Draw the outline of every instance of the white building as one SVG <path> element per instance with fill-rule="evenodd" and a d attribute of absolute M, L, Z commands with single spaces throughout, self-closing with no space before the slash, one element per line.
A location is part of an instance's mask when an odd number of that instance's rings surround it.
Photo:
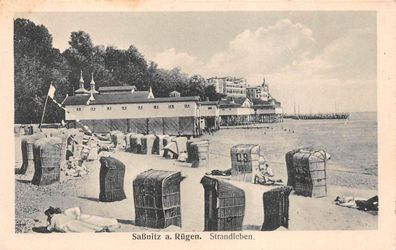
<path fill-rule="evenodd" d="M 270 95 L 268 83 L 267 85 L 264 78 L 262 85 L 251 87 L 247 87 L 246 90 L 246 95 L 249 99 L 253 100 L 254 99 L 259 99 L 264 101 L 268 101 L 270 99 Z"/>
<path fill-rule="evenodd" d="M 199 102 L 200 118 L 201 128 L 208 128 L 217 130 L 219 127 L 220 120 L 219 103 L 218 101 L 201 101 L 203 102 Z"/>
<path fill-rule="evenodd" d="M 221 125 L 236 125 L 243 124 L 250 121 L 254 118 L 255 112 L 252 107 L 252 103 L 249 99 L 245 97 L 238 98 L 234 98 L 230 98 L 224 99 L 219 102 L 219 113 L 221 121 Z"/>
<path fill-rule="evenodd" d="M 271 100 L 265 101 L 259 99 L 255 99 L 252 101 L 256 116 L 256 121 L 259 122 L 264 123 L 279 122 L 283 121 L 283 110 L 281 106 L 281 103 L 279 102 L 275 99 L 271 97 L 270 96 Z"/>
<path fill-rule="evenodd" d="M 118 130 L 127 132 L 151 133 L 176 135 L 180 134 L 187 135 L 199 135 L 201 130 L 199 126 L 199 96 L 189 97 L 176 97 L 154 98 L 152 91 L 136 91 L 128 92 L 125 86 L 106 88 L 104 92 L 95 93 L 91 88 L 88 94 L 84 91 L 74 96 L 67 97 L 63 104 L 66 110 L 65 115 L 65 119 L 72 127 L 81 124 L 87 125 L 93 132 L 108 132 L 112 130 Z M 94 84 L 90 86 L 94 89 Z"/>
<path fill-rule="evenodd" d="M 170 92 L 169 96 L 172 97 L 180 97 L 181 95 L 181 93 L 175 90 L 175 91 Z"/>
<path fill-rule="evenodd" d="M 207 79 L 207 84 L 210 85 L 214 85 L 216 89 L 217 92 L 223 94 L 227 96 L 238 97 L 246 97 L 246 88 L 247 86 L 246 79 L 242 78 L 228 77 L 214 77 Z"/>

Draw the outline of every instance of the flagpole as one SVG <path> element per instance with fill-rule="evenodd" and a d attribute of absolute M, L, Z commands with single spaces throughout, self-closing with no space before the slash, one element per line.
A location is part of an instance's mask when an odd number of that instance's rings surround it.
<path fill-rule="evenodd" d="M 39 126 L 40 131 L 42 131 L 41 128 L 43 121 L 44 117 L 47 104 L 50 90 L 52 85 L 52 81 L 51 83 L 48 91 L 48 95 L 47 93 L 46 98 L 44 106 L 42 115 L 41 120 Z"/>
<path fill-rule="evenodd" d="M 48 95 L 47 94 L 46 98 L 43 111 L 41 119 L 39 126 L 40 131 L 42 131 L 41 128 L 41 126 L 43 122 L 45 111 L 48 99 Z"/>

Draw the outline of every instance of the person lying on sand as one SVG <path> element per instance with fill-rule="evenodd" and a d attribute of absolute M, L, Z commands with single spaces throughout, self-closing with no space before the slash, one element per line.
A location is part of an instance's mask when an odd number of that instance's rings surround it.
<path fill-rule="evenodd" d="M 65 233 L 70 232 L 110 232 L 117 228 L 121 227 L 120 226 L 117 220 L 112 218 L 108 218 L 85 214 L 81 213 L 80 208 L 78 207 L 66 209 L 63 213 L 60 208 L 55 208 L 50 206 L 44 213 L 48 217 L 47 219 L 48 223 L 47 230 L 52 232 L 61 232 Z"/>
<path fill-rule="evenodd" d="M 375 196 L 369 199 L 362 198 L 356 197 L 349 197 L 337 196 L 335 200 L 335 204 L 341 206 L 345 207 L 354 208 L 361 210 L 368 211 L 378 211 L 378 196 Z"/>

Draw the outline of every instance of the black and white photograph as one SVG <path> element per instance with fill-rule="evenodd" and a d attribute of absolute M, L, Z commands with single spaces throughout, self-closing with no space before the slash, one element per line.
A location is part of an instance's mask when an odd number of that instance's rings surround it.
<path fill-rule="evenodd" d="M 13 99 L 13 141 L 7 144 L 14 151 L 13 190 L 8 190 L 14 197 L 14 234 L 42 237 L 72 233 L 84 235 L 115 235 L 127 232 L 131 241 L 175 240 L 189 242 L 205 239 L 216 241 L 257 241 L 260 234 L 266 237 L 292 232 L 361 231 L 377 232 L 383 207 L 379 173 L 383 167 L 379 162 L 381 143 L 379 132 L 379 78 L 379 38 L 378 13 L 373 10 L 305 10 L 117 11 L 79 11 L 16 11 L 12 17 L 13 51 L 13 88 L 6 93 Z"/>

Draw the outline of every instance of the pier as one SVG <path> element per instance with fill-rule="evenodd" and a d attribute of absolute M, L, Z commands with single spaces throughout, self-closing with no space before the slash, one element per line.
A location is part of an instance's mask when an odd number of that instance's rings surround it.
<path fill-rule="evenodd" d="M 343 120 L 348 119 L 350 114 L 348 113 L 320 113 L 316 114 L 303 114 L 297 115 L 299 114 L 291 115 L 285 115 L 284 118 L 288 118 L 298 120 L 309 120 L 328 119 L 336 119 Z"/>

